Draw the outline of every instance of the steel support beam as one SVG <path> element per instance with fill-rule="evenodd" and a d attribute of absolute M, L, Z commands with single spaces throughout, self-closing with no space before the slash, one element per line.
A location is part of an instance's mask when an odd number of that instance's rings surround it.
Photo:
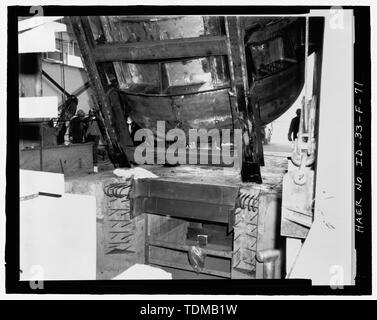
<path fill-rule="evenodd" d="M 93 48 L 90 44 L 90 35 L 84 27 L 83 22 L 79 16 L 71 16 L 68 20 L 76 37 L 83 59 L 85 67 L 87 71 L 90 84 L 94 92 L 98 106 L 96 106 L 99 117 L 100 127 L 103 137 L 107 144 L 110 157 L 115 165 L 125 166 L 129 166 L 129 162 L 127 158 L 125 146 L 121 145 L 117 136 L 117 133 L 114 127 L 114 123 L 112 108 L 104 87 L 101 74 L 97 68 L 95 60 L 92 53 Z M 117 122 L 121 121 L 117 118 Z"/>
<path fill-rule="evenodd" d="M 157 179 L 139 179 L 134 180 L 129 195 L 131 203 L 131 215 L 136 216 L 145 213 L 164 215 L 187 219 L 200 220 L 227 224 L 230 232 L 232 230 L 234 222 L 234 213 L 236 206 L 239 189 L 237 186 L 232 187 L 228 186 L 186 183 Z"/>
<path fill-rule="evenodd" d="M 138 61 L 159 60 L 181 58 L 186 58 L 203 57 L 213 55 L 227 55 L 226 37 L 220 36 L 215 36 L 211 37 L 203 37 L 180 39 L 174 39 L 154 41 L 147 41 L 135 43 L 110 43 L 98 45 L 93 49 L 93 57 L 96 62 L 132 61 Z"/>

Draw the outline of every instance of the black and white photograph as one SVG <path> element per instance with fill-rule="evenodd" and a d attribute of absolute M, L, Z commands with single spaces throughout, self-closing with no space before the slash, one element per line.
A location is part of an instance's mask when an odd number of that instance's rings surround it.
<path fill-rule="evenodd" d="M 372 295 L 371 92 L 371 11 L 369 6 L 264 5 L 251 4 L 215 6 L 128 5 L 118 5 L 28 5 L 7 5 L 7 17 L 6 94 L 7 113 L 4 131 L 4 173 L 6 168 L 4 231 L 4 293 L 28 295 L 164 294 L 173 295 L 265 295 Z M 159 309 L 145 305 L 138 314 L 157 315 Z M 165 318 L 178 317 L 177 310 L 166 308 Z M 195 314 L 195 308 L 182 308 L 182 312 Z M 228 307 L 220 312 L 236 312 Z"/>

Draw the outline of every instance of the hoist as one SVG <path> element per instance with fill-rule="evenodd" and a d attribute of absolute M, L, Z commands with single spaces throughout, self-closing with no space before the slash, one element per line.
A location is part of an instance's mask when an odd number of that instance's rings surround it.
<path fill-rule="evenodd" d="M 313 214 L 314 202 L 313 198 L 314 190 L 314 174 L 313 165 L 315 161 L 316 153 L 315 128 L 316 120 L 316 109 L 317 101 L 316 97 L 312 95 L 313 89 L 309 93 L 310 76 L 313 77 L 313 73 L 309 72 L 308 65 L 309 39 L 309 18 L 306 16 L 305 29 L 305 74 L 304 95 L 302 101 L 302 109 L 300 117 L 299 130 L 294 145 L 287 172 L 283 179 L 282 210 L 281 235 L 294 238 L 305 239 L 313 221 Z"/>

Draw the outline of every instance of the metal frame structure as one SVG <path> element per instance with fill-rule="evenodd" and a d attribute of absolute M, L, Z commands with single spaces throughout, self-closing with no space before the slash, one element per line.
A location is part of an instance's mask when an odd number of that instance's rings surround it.
<path fill-rule="evenodd" d="M 136 43 L 118 43 L 96 44 L 90 27 L 89 16 L 71 16 L 68 20 L 75 35 L 81 51 L 88 76 L 98 104 L 97 109 L 99 116 L 100 128 L 107 144 L 110 157 L 115 166 L 127 166 L 133 159 L 134 146 L 128 130 L 122 130 L 127 127 L 125 116 L 120 116 L 122 112 L 121 102 L 113 94 L 112 98 L 109 94 L 110 88 L 108 84 L 102 62 L 119 61 L 125 60 L 132 61 L 153 60 L 202 57 L 213 55 L 222 55 L 227 56 L 230 70 L 230 80 L 232 89 L 230 94 L 231 110 L 234 124 L 234 128 L 241 128 L 251 133 L 250 123 L 247 122 L 247 98 L 248 86 L 243 41 L 244 34 L 241 17 L 225 17 L 225 23 L 226 35 L 179 39 L 152 41 L 147 41 Z M 255 150 L 245 150 L 244 155 L 247 160 L 253 162 L 255 157 Z M 251 149 L 247 145 L 245 149 Z"/>

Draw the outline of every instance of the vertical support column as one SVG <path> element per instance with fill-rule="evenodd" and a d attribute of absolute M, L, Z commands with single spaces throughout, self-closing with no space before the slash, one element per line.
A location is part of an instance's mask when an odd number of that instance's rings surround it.
<path fill-rule="evenodd" d="M 235 128 L 242 128 L 244 133 L 243 146 L 242 176 L 244 181 L 249 181 L 261 183 L 259 164 L 263 164 L 263 147 L 261 147 L 261 141 L 260 137 L 255 135 L 257 128 L 255 128 L 255 116 L 257 112 L 250 114 L 247 101 L 248 85 L 246 62 L 244 43 L 244 33 L 243 20 L 238 17 L 231 16 L 225 18 L 225 24 L 228 41 L 229 61 L 230 72 L 232 84 L 232 88 L 235 98 L 231 97 L 235 106 L 232 111 L 234 116 Z"/>
<path fill-rule="evenodd" d="M 247 118 L 246 98 L 245 91 L 245 82 L 243 78 L 243 75 L 246 69 L 242 67 L 244 62 L 242 58 L 241 45 L 244 42 L 239 43 L 239 22 L 238 17 L 225 17 L 225 26 L 228 43 L 228 51 L 230 76 L 233 94 L 230 97 L 232 104 L 232 111 L 235 128 L 241 128 L 245 125 Z"/>
<path fill-rule="evenodd" d="M 241 28 L 241 23 L 239 17 L 230 16 L 225 18 L 227 36 L 229 45 L 228 47 L 230 64 L 230 71 L 232 86 L 233 90 L 236 95 L 236 105 L 235 111 L 240 113 L 241 120 L 244 120 L 247 116 L 247 100 L 246 96 L 247 88 L 247 81 L 246 66 L 244 49 L 243 42 L 243 31 Z"/>

